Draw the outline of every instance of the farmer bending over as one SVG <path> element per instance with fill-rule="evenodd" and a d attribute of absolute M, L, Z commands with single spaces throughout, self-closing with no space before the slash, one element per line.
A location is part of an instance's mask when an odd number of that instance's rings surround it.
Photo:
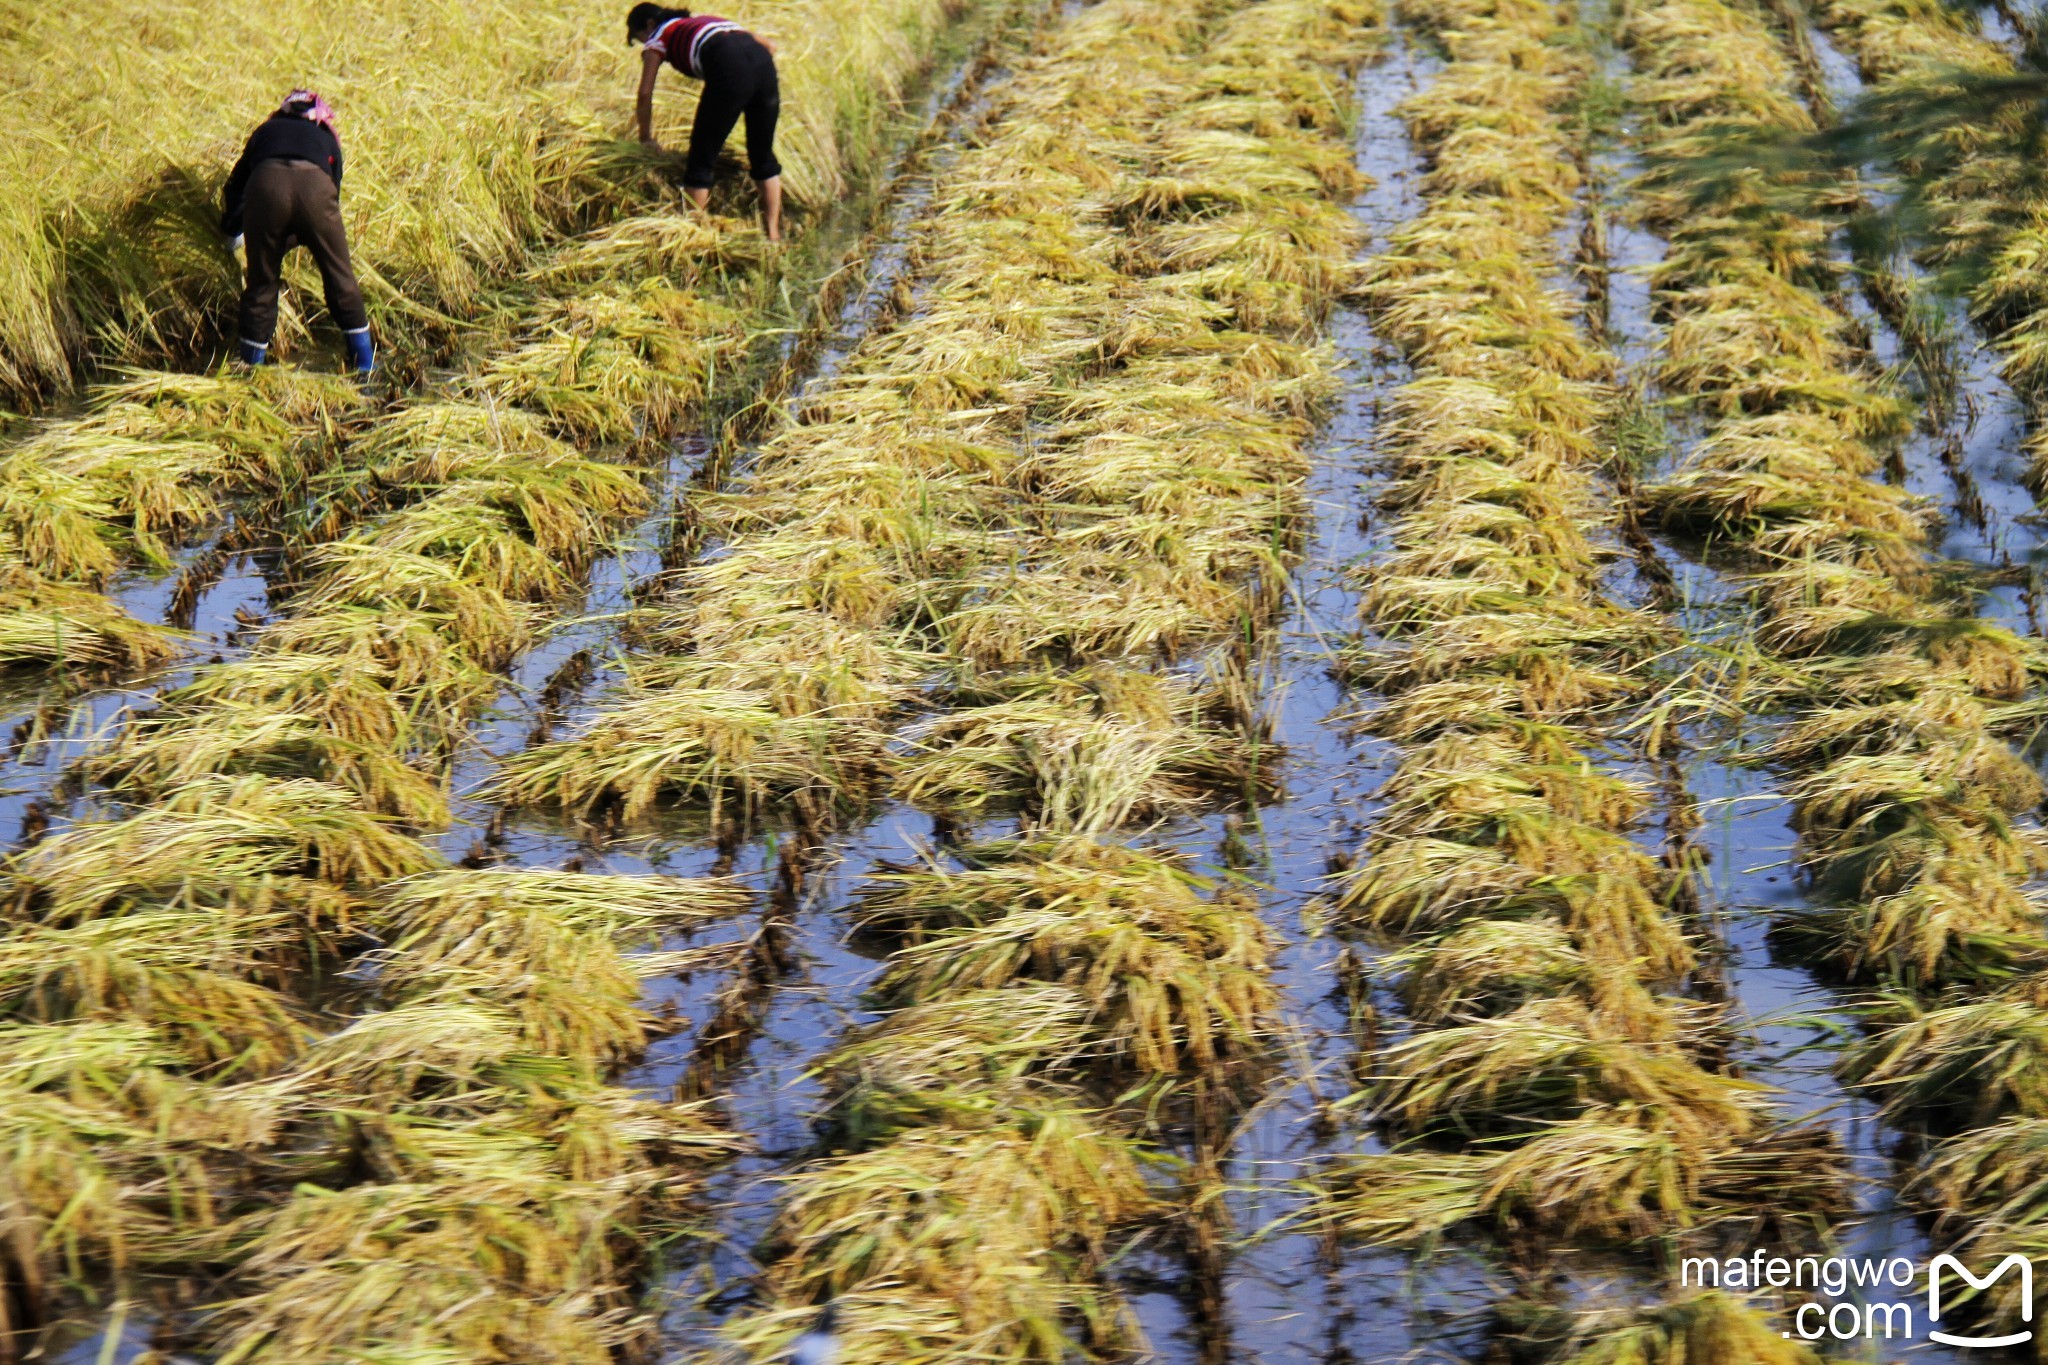
<path fill-rule="evenodd" d="M 239 312 L 240 360 L 251 365 L 263 364 L 275 329 L 281 265 L 284 255 L 295 246 L 305 246 L 313 255 L 322 275 L 328 310 L 343 332 L 352 368 L 363 374 L 374 368 L 374 348 L 361 289 L 352 268 L 338 197 L 344 163 L 331 108 L 314 92 L 301 89 L 292 91 L 277 110 L 252 133 L 225 187 L 222 226 L 234 245 L 246 245 L 246 281 Z"/>
<path fill-rule="evenodd" d="M 780 241 L 781 198 L 780 167 L 772 148 L 780 106 L 778 77 L 772 49 L 736 24 L 712 16 L 640 2 L 628 14 L 628 41 L 643 44 L 643 65 L 636 105 L 640 141 L 656 147 L 652 131 L 652 102 L 660 67 L 665 60 L 684 74 L 702 80 L 703 87 L 692 128 L 683 184 L 692 202 L 702 209 L 714 182 L 714 160 L 743 113 L 749 169 L 760 190 L 765 233 L 770 241 Z"/>

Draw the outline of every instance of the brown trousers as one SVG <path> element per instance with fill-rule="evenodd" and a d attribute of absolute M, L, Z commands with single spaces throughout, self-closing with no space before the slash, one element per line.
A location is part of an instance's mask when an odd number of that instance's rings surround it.
<path fill-rule="evenodd" d="M 322 274 L 328 311 L 345 332 L 369 325 L 361 290 L 352 267 L 335 183 L 325 169 L 305 160 L 270 159 L 254 168 L 245 197 L 244 224 L 247 271 L 239 318 L 241 339 L 267 345 L 275 331 L 281 264 L 286 253 L 296 245 L 310 249 Z"/>

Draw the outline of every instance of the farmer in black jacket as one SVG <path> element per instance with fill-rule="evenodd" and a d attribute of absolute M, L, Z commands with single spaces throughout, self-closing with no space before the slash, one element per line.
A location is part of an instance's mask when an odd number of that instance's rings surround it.
<path fill-rule="evenodd" d="M 302 245 L 311 251 L 322 274 L 328 310 L 342 330 L 353 369 L 366 374 L 374 368 L 374 349 L 362 293 L 352 268 L 338 197 L 343 171 L 342 154 L 331 109 L 315 92 L 292 90 L 278 110 L 252 133 L 225 187 L 222 229 L 236 245 L 246 243 L 246 283 L 239 310 L 240 359 L 251 365 L 263 363 L 275 329 L 281 262 L 291 248 Z"/>

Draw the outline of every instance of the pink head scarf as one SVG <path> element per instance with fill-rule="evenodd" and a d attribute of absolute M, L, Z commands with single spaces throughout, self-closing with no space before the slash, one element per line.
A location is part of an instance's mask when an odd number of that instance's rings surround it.
<path fill-rule="evenodd" d="M 313 91 L 301 88 L 292 90 L 282 102 L 279 113 L 303 118 L 323 125 L 331 132 L 336 132 L 334 112 L 320 95 Z"/>

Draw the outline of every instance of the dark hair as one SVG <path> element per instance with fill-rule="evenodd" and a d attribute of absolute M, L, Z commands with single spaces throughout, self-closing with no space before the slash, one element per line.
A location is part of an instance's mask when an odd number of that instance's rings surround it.
<path fill-rule="evenodd" d="M 650 35 L 663 24 L 673 19 L 690 17 L 690 10 L 670 8 L 651 3 L 635 3 L 629 11 L 627 18 L 628 42 L 638 41 L 643 32 Z"/>

